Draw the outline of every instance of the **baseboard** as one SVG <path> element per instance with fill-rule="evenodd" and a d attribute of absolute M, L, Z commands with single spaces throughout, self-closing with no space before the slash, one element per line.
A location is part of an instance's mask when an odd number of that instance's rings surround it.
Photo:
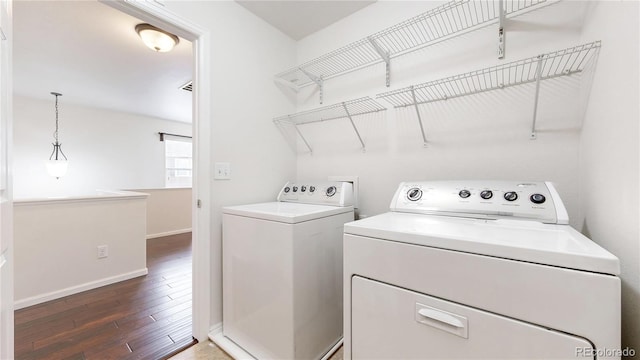
<path fill-rule="evenodd" d="M 20 300 L 14 302 L 14 309 L 16 310 L 71 295 L 118 282 L 149 274 L 147 267 L 131 272 L 97 280 L 55 291 L 35 296 Z"/>
<path fill-rule="evenodd" d="M 234 359 L 237 360 L 255 360 L 255 358 L 248 353 L 234 342 L 228 338 L 223 333 L 223 323 L 219 323 L 212 326 L 207 337 Z M 321 358 L 321 360 L 328 360 L 343 344 L 343 337 L 340 338 Z"/>
<path fill-rule="evenodd" d="M 222 329 L 222 323 L 218 323 L 212 327 L 209 333 L 209 339 L 215 343 L 219 347 L 235 360 L 255 360 L 255 358 L 253 357 L 243 349 L 228 338 L 224 336 Z"/>
<path fill-rule="evenodd" d="M 146 235 L 146 239 L 150 239 L 180 234 L 192 232 L 192 228 L 188 228 L 186 229 L 182 229 L 171 231 L 153 234 L 150 234 Z"/>

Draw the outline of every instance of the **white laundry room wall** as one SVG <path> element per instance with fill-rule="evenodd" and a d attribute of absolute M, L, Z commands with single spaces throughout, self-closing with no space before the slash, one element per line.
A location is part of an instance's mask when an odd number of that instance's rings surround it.
<path fill-rule="evenodd" d="M 389 108 L 386 113 L 353 118 L 366 143 L 366 152 L 362 151 L 356 136 L 346 119 L 304 125 L 300 128 L 314 150 L 311 156 L 299 140 L 297 173 L 300 180 L 324 177 L 328 175 L 358 175 L 360 179 L 360 216 L 370 216 L 387 211 L 390 200 L 399 182 L 417 180 L 462 179 L 491 179 L 549 181 L 556 183 L 574 224 L 578 224 L 578 156 L 580 129 L 580 99 L 577 95 L 582 81 L 578 75 L 542 82 L 540 94 L 537 140 L 530 140 L 535 87 L 531 84 L 423 105 L 420 109 L 429 146 L 424 147 L 414 107 L 395 110 L 383 100 L 378 101 Z M 528 13 L 510 21 L 506 28 L 506 59 L 497 59 L 497 25 L 490 26 L 391 60 L 391 87 L 385 87 L 384 65 L 380 64 L 325 81 L 324 104 L 328 105 L 379 93 L 488 67 L 578 45 L 585 5 L 575 2 L 562 2 Z M 302 63 L 438 6 L 444 2 L 378 2 L 300 41 L 298 45 L 298 61 Z M 320 106 L 315 86 L 308 86 L 298 94 L 300 111 Z"/>
<path fill-rule="evenodd" d="M 640 351 L 640 187 L 640 114 L 638 102 L 640 98 L 639 70 L 640 64 L 640 2 L 606 2 L 590 2 L 582 35 L 582 40 L 601 39 L 603 44 L 584 120 L 580 145 L 580 178 L 581 222 L 577 228 L 620 258 L 622 285 L 622 345 Z"/>
<path fill-rule="evenodd" d="M 14 95 L 14 198 L 18 199 L 44 197 L 84 195 L 93 194 L 96 189 L 110 190 L 140 188 L 165 188 L 165 155 L 164 144 L 160 142 L 158 132 L 166 132 L 187 135 L 191 135 L 191 124 L 66 103 L 63 95 L 59 100 L 59 137 L 63 150 L 69 161 L 68 173 L 58 180 L 47 174 L 45 163 L 51 153 L 55 126 L 54 96 L 49 101 Z"/>
<path fill-rule="evenodd" d="M 423 149 L 415 109 L 389 110 L 385 114 L 355 118 L 366 145 L 366 152 L 362 152 L 355 134 L 345 119 L 300 126 L 314 151 L 309 155 L 302 141 L 298 140 L 298 179 L 308 179 L 331 175 L 360 175 L 360 214 L 370 216 L 386 211 L 397 183 L 404 180 L 461 179 L 500 179 L 549 180 L 555 182 L 568 210 L 572 225 L 620 258 L 622 269 L 622 345 L 640 350 L 640 307 L 639 120 L 639 2 L 575 1 L 556 3 L 507 22 L 506 60 L 496 59 L 496 25 L 427 48 L 391 61 L 391 88 L 384 87 L 384 66 L 380 64 L 346 75 L 325 81 L 324 105 L 332 104 L 453 75 L 602 39 L 602 46 L 597 64 L 591 64 L 583 74 L 541 82 L 537 140 L 527 140 L 533 109 L 533 86 L 527 85 L 421 106 L 429 146 Z M 298 45 L 298 62 L 302 63 L 432 8 L 443 2 L 378 2 L 300 41 Z M 298 111 L 319 107 L 318 92 L 311 86 L 298 93 Z"/>
<path fill-rule="evenodd" d="M 293 111 L 295 107 L 295 99 L 282 94 L 274 84 L 273 77 L 282 67 L 293 66 L 295 62 L 295 42 L 233 1 L 165 1 L 165 5 L 168 10 L 210 32 L 211 50 L 210 58 L 211 94 L 210 104 L 211 118 L 204 121 L 210 122 L 211 153 L 203 156 L 209 156 L 211 164 L 218 162 L 229 162 L 231 166 L 231 180 L 213 180 L 210 201 L 212 207 L 211 220 L 211 325 L 221 324 L 222 319 L 221 215 L 223 206 L 269 201 L 274 201 L 280 188 L 286 181 L 295 177 L 296 158 L 280 132 L 270 120 L 276 115 Z"/>

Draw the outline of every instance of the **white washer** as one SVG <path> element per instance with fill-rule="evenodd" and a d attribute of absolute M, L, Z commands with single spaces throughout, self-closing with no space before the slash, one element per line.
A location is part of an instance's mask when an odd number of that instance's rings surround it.
<path fill-rule="evenodd" d="M 228 207 L 223 209 L 223 335 L 241 348 L 232 349 L 222 346 L 236 358 L 251 357 L 259 359 L 319 359 L 333 349 L 342 338 L 343 295 L 342 290 L 342 237 L 344 224 L 354 220 L 352 183 L 344 182 L 286 183 L 275 202 Z"/>
<path fill-rule="evenodd" d="M 621 321 L 619 263 L 617 258 L 569 226 L 565 209 L 556 191 L 550 183 L 526 183 L 501 181 L 402 182 L 391 203 L 391 212 L 346 224 L 344 237 L 345 359 L 619 359 Z"/>

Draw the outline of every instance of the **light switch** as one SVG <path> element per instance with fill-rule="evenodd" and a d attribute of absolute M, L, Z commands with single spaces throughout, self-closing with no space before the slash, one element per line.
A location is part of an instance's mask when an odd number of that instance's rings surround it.
<path fill-rule="evenodd" d="M 214 165 L 214 179 L 219 180 L 227 180 L 231 179 L 231 172 L 230 163 L 226 162 L 216 162 Z"/>

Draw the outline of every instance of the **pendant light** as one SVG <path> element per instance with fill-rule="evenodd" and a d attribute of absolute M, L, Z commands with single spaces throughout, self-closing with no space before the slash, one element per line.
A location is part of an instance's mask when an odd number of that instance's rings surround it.
<path fill-rule="evenodd" d="M 135 30 L 138 34 L 146 46 L 155 51 L 160 52 L 167 52 L 173 49 L 173 47 L 179 43 L 179 38 L 175 35 L 146 23 L 136 25 Z"/>
<path fill-rule="evenodd" d="M 57 179 L 58 179 L 66 174 L 68 163 L 67 157 L 65 155 L 62 151 L 58 136 L 59 128 L 59 122 L 58 99 L 62 94 L 54 92 L 50 93 L 55 96 L 55 127 L 53 149 L 48 161 L 46 161 L 46 166 L 49 174 Z"/>

